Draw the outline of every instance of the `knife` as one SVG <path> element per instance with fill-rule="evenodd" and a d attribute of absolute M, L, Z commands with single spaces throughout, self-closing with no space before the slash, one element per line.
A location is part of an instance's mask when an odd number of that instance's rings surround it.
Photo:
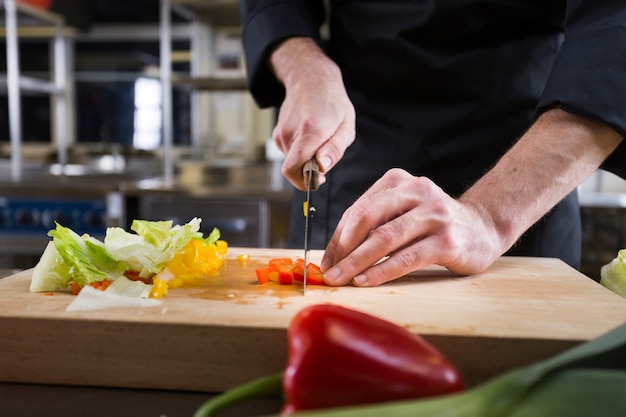
<path fill-rule="evenodd" d="M 307 269 L 308 251 L 309 253 L 309 219 L 312 209 L 314 210 L 311 204 L 311 191 L 316 191 L 319 187 L 319 167 L 314 157 L 306 162 L 303 168 L 303 174 L 306 190 L 306 197 L 304 213 L 305 217 L 304 242 L 304 261 L 303 284 L 303 294 L 306 295 Z"/>

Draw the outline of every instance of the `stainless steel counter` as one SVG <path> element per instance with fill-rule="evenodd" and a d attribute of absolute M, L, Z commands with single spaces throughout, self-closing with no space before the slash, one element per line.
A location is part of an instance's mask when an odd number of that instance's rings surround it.
<path fill-rule="evenodd" d="M 50 166 L 35 164 L 27 168 L 19 181 L 10 181 L 6 168 L 0 162 L 0 197 L 11 195 L 34 197 L 50 196 L 81 197 L 87 194 L 101 194 L 114 191 L 122 192 L 127 195 L 137 196 L 146 193 L 179 193 L 197 197 L 232 197 L 251 196 L 282 200 L 291 198 L 292 188 L 280 174 L 280 166 L 266 163 L 262 163 L 239 166 L 210 167 L 194 164 L 185 164 L 178 167 L 173 181 L 170 185 L 164 181 L 158 167 L 150 166 L 143 170 L 139 169 L 116 171 L 84 171 L 78 166 L 68 166 L 65 174 L 52 174 Z"/>
<path fill-rule="evenodd" d="M 0 163 L 0 268 L 26 268 L 34 266 L 49 239 L 47 233 L 57 221 L 79 232 L 102 238 L 106 227 L 113 226 L 129 227 L 133 219 L 140 218 L 151 220 L 173 219 L 176 223 L 189 221 L 193 217 L 202 217 L 205 233 L 217 226 L 227 241 L 238 246 L 267 247 L 285 247 L 292 189 L 280 173 L 280 166 L 263 163 L 238 166 L 205 166 L 194 163 L 179 164 L 174 180 L 170 185 L 162 180 L 158 164 L 149 163 L 127 166 L 126 170 L 107 172 L 83 169 L 80 165 L 68 165 L 60 176 L 53 166 L 41 164 L 26 165 L 20 181 L 11 181 Z M 18 262 L 14 262 L 16 256 L 26 257 Z"/>

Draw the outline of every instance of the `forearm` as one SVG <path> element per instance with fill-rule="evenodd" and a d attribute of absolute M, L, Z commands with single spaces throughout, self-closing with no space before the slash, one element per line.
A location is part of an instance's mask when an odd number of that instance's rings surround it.
<path fill-rule="evenodd" d="M 487 223 L 488 228 L 494 231 L 494 236 L 503 252 L 512 246 L 523 233 L 594 171 L 619 144 L 623 138 L 606 124 L 598 120 L 577 116 L 558 109 L 552 109 L 543 114 L 529 130 L 501 159 L 487 174 L 461 196 L 460 201 L 478 210 Z"/>
<path fill-rule="evenodd" d="M 273 138 L 277 145 L 285 154 L 285 160 L 282 167 L 282 174 L 301 191 L 305 188 L 302 176 L 302 167 L 310 158 L 315 157 L 319 163 L 321 174 L 319 179 L 321 184 L 325 182 L 324 174 L 340 160 L 347 147 L 355 140 L 355 111 L 345 89 L 340 69 L 319 47 L 312 39 L 304 37 L 295 37 L 282 42 L 270 55 L 270 65 L 277 78 L 285 86 L 285 98 L 280 107 L 278 120 L 273 132 Z"/>
<path fill-rule="evenodd" d="M 316 77 L 327 77 L 331 80 L 341 80 L 341 72 L 337 66 L 321 49 L 313 39 L 302 37 L 296 37 L 288 39 L 277 46 L 270 56 L 270 66 L 278 79 L 287 89 L 291 88 L 303 80 Z"/>

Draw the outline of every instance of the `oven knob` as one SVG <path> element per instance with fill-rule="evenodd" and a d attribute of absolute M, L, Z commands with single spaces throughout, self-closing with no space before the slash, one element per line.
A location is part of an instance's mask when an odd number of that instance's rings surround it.
<path fill-rule="evenodd" d="M 15 212 L 15 220 L 18 226 L 24 226 L 31 227 L 37 225 L 39 219 L 38 212 L 34 210 L 20 209 Z"/>
<path fill-rule="evenodd" d="M 44 226 L 51 229 L 55 228 L 55 221 L 63 226 L 68 227 L 69 217 L 63 211 L 59 209 L 53 210 L 47 210 L 42 213 L 41 221 Z"/>

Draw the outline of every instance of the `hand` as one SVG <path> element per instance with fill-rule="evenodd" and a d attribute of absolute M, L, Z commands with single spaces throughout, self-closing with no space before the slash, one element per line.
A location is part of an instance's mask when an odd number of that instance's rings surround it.
<path fill-rule="evenodd" d="M 345 212 L 328 244 L 321 265 L 327 283 L 331 285 L 344 285 L 351 281 L 356 285 L 365 286 L 378 285 L 430 264 L 439 264 L 458 274 L 470 274 L 482 272 L 513 245 L 522 234 L 594 171 L 617 147 L 624 138 L 610 126 L 596 119 L 576 115 L 554 108 L 543 113 L 534 124 L 496 164 L 493 168 L 456 200 L 445 193 L 431 181 L 422 177 L 414 177 L 399 169 L 390 170 Z"/>
<path fill-rule="evenodd" d="M 286 92 L 285 99 L 280 109 L 277 124 L 273 132 L 273 138 L 277 145 L 286 155 L 282 168 L 283 175 L 298 189 L 305 190 L 302 173 L 305 162 L 315 156 L 320 167 L 320 184 L 325 182 L 324 173 L 329 171 L 340 159 L 347 148 L 355 140 L 355 111 L 343 84 L 340 71 L 332 61 L 326 57 L 313 41 L 305 38 L 293 38 L 283 43 L 272 55 L 272 64 L 275 72 L 285 86 Z"/>
<path fill-rule="evenodd" d="M 321 266 L 327 283 L 331 285 L 345 285 L 351 281 L 358 286 L 375 286 L 399 277 L 417 269 L 433 264 L 443 265 L 453 272 L 464 274 L 479 272 L 491 264 L 502 252 L 496 232 L 480 215 L 479 211 L 452 198 L 427 178 L 415 177 L 400 169 L 391 169 L 344 213 L 325 251 Z"/>

